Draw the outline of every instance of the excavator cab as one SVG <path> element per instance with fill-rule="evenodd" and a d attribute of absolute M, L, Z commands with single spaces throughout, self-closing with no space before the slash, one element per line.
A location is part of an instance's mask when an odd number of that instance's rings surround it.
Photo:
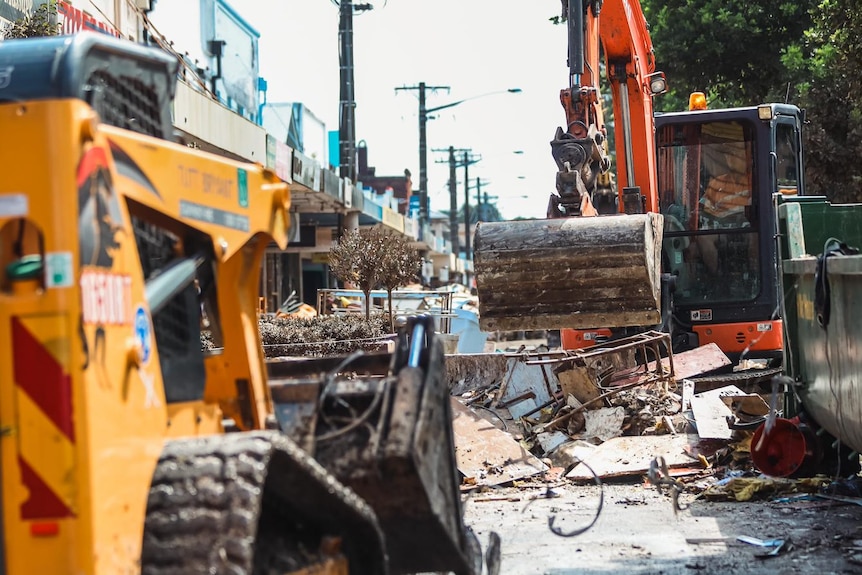
<path fill-rule="evenodd" d="M 661 270 L 671 275 L 674 281 L 672 323 L 677 351 L 714 342 L 734 360 L 744 353 L 748 357 L 779 358 L 782 340 L 782 325 L 778 315 L 779 298 L 774 261 L 772 194 L 803 195 L 802 166 L 802 112 L 794 105 L 768 104 L 749 107 L 656 114 L 656 143 L 659 207 L 665 223 Z"/>
<path fill-rule="evenodd" d="M 654 56 L 645 18 L 637 2 L 608 1 L 564 2 L 563 19 L 568 22 L 570 85 L 560 93 L 567 126 L 558 128 L 550 146 L 558 170 L 556 190 L 549 203 L 547 219 L 479 224 L 476 230 L 474 260 L 482 330 L 562 329 L 562 341 L 580 341 L 579 348 L 600 330 L 611 337 L 635 330 L 660 327 L 672 331 L 675 352 L 713 342 L 731 357 L 780 357 L 782 339 L 774 258 L 771 194 L 802 194 L 802 112 L 793 105 L 771 104 L 721 110 L 707 110 L 705 97 L 694 99 L 691 111 L 654 114 L 652 98 L 667 88 L 663 74 L 654 71 Z M 598 78 L 600 45 L 613 98 L 617 170 L 616 213 L 610 214 L 608 197 L 601 187 L 608 169 Z M 578 330 L 583 337 L 565 337 Z"/>

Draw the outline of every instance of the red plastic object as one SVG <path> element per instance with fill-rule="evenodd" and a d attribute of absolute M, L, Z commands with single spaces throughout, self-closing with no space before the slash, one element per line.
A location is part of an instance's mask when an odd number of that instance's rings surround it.
<path fill-rule="evenodd" d="M 767 475 L 777 477 L 790 477 L 802 468 L 811 453 L 809 442 L 805 434 L 796 421 L 777 417 L 769 434 L 764 437 L 765 424 L 758 427 L 753 436 L 751 443 L 751 459 L 758 470 Z"/>

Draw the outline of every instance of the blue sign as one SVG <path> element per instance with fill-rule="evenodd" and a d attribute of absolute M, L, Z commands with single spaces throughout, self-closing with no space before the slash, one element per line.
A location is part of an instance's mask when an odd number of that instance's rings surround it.
<path fill-rule="evenodd" d="M 141 305 L 136 310 L 134 321 L 134 333 L 136 341 L 139 346 L 141 357 L 141 362 L 144 364 L 148 362 L 152 351 L 152 329 L 149 316 L 147 312 Z"/>
<path fill-rule="evenodd" d="M 417 217 L 420 211 L 420 199 L 418 195 L 412 195 L 409 200 L 408 213 L 410 217 Z"/>

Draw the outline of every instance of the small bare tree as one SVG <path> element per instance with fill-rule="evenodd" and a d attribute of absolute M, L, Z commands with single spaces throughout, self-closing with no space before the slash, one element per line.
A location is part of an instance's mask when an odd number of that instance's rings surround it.
<path fill-rule="evenodd" d="M 59 26 L 57 22 L 58 7 L 57 0 L 51 0 L 39 6 L 32 14 L 28 14 L 14 21 L 0 29 L 0 38 L 5 39 L 18 39 L 49 36 L 55 36 L 59 34 Z"/>
<path fill-rule="evenodd" d="M 386 249 L 386 237 L 380 228 L 362 228 L 357 230 L 348 231 L 339 239 L 338 244 L 331 249 L 329 255 L 329 266 L 331 271 L 339 280 L 353 284 L 359 287 L 365 295 L 366 311 L 366 320 L 370 318 L 371 299 L 369 294 L 379 283 L 382 257 Z"/>
<path fill-rule="evenodd" d="M 365 293 L 366 309 L 366 319 L 370 318 L 371 291 L 381 286 L 387 290 L 389 309 L 390 328 L 394 331 L 392 291 L 414 279 L 418 275 L 421 265 L 421 258 L 417 250 L 413 249 L 404 238 L 378 227 L 350 231 L 343 235 L 336 246 L 331 249 L 329 255 L 329 265 L 332 272 L 338 279 L 358 286 Z"/>
<path fill-rule="evenodd" d="M 416 279 L 421 269 L 422 258 L 418 251 L 410 246 L 408 242 L 403 237 L 393 234 L 387 234 L 387 242 L 388 248 L 384 253 L 380 263 L 380 283 L 387 291 L 389 310 L 389 320 L 391 333 L 395 331 L 392 291 Z"/>

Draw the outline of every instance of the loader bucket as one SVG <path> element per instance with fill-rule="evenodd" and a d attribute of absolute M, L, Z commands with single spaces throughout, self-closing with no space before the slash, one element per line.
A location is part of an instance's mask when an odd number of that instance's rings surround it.
<path fill-rule="evenodd" d="M 392 573 L 447 572 L 481 575 L 482 555 L 478 539 L 464 523 L 460 494 L 460 477 L 456 468 L 450 397 L 446 383 L 442 343 L 434 335 L 431 317 L 412 319 L 407 333 L 401 335 L 396 351 L 392 354 L 377 352 L 288 363 L 269 363 L 270 387 L 282 429 L 288 430 L 283 420 L 286 413 L 297 413 L 288 403 L 300 395 L 290 390 L 292 385 L 304 387 L 316 378 L 320 385 L 313 444 L 314 456 L 326 469 L 368 503 L 377 516 L 383 531 Z M 307 446 L 308 440 L 293 439 Z M 287 376 L 292 371 L 294 384 Z"/>
<path fill-rule="evenodd" d="M 508 331 L 540 329 L 652 326 L 660 323 L 660 260 L 663 220 L 661 214 L 645 214 L 492 222 L 479 222 L 475 233 L 474 266 L 478 291 L 480 328 L 484 331 Z"/>

